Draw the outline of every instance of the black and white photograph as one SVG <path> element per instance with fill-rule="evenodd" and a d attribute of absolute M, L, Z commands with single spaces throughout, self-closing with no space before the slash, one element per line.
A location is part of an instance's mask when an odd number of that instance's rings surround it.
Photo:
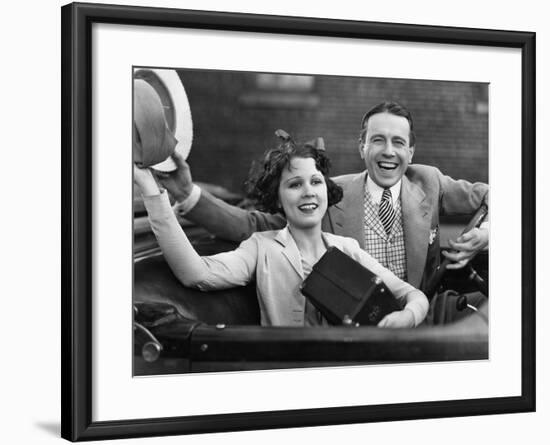
<path fill-rule="evenodd" d="M 155 67 L 133 67 L 133 194 L 133 321 L 134 376 L 150 375 L 356 365 L 387 365 L 414 362 L 489 360 L 489 158 L 488 153 L 489 83 L 476 82 L 340 76 Z"/>

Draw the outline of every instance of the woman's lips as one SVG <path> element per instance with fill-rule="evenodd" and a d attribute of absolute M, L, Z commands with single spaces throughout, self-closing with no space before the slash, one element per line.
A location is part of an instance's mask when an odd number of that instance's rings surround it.
<path fill-rule="evenodd" d="M 299 206 L 298 205 L 298 209 L 304 212 L 309 212 L 313 211 L 318 208 L 318 205 L 314 203 L 307 203 Z"/>

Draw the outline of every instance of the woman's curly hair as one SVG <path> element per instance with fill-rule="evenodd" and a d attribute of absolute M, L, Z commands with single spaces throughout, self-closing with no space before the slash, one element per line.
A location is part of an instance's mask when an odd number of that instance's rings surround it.
<path fill-rule="evenodd" d="M 249 198 L 253 199 L 260 210 L 271 213 L 281 213 L 282 209 L 279 204 L 278 192 L 282 171 L 290 165 L 291 159 L 297 157 L 314 159 L 316 168 L 323 174 L 327 186 L 328 202 L 329 207 L 341 201 L 343 194 L 342 188 L 329 178 L 330 161 L 323 149 L 318 148 L 314 142 L 310 142 L 303 144 L 296 144 L 284 130 L 277 130 L 275 134 L 282 140 L 277 147 L 269 150 L 265 153 L 262 161 L 253 165 L 246 186 Z"/>

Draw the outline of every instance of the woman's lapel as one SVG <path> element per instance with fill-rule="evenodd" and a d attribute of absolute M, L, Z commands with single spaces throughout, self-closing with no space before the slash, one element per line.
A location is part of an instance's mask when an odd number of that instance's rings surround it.
<path fill-rule="evenodd" d="M 302 267 L 300 254 L 298 248 L 294 239 L 291 234 L 287 224 L 287 226 L 279 231 L 274 239 L 282 246 L 282 254 L 288 261 L 303 280 L 303 271 Z"/>

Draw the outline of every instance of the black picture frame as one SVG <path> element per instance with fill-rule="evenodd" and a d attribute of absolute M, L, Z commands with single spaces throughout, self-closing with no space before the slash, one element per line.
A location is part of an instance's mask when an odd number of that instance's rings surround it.
<path fill-rule="evenodd" d="M 535 33 L 321 19 L 93 4 L 74 3 L 62 7 L 62 259 L 62 437 L 72 441 L 136 437 L 355 423 L 535 411 L 535 100 Z M 395 41 L 469 45 L 520 49 L 522 54 L 521 103 L 522 152 L 521 157 L 522 210 L 521 331 L 521 396 L 478 399 L 260 412 L 112 421 L 92 421 L 92 272 L 92 112 L 91 108 L 92 48 L 91 26 L 96 23 L 189 28 L 207 30 L 223 30 Z"/>

